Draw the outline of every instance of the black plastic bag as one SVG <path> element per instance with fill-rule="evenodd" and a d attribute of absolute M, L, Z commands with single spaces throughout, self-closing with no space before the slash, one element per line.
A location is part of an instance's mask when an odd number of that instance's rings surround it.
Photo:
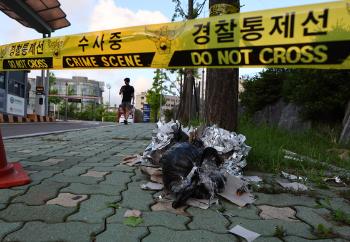
<path fill-rule="evenodd" d="M 174 144 L 170 149 L 166 151 L 160 161 L 163 172 L 163 181 L 166 189 L 175 195 L 175 200 L 172 205 L 175 208 L 185 204 L 186 200 L 191 197 L 200 198 L 211 198 L 218 192 L 223 190 L 225 182 L 225 178 L 218 168 L 223 162 L 215 149 L 210 147 L 203 149 L 205 148 L 198 147 L 187 142 Z"/>

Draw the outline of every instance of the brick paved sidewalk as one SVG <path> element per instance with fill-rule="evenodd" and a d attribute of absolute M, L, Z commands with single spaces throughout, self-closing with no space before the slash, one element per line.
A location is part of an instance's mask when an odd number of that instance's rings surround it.
<path fill-rule="evenodd" d="M 143 241 L 147 242 L 166 241 L 197 241 L 244 241 L 226 231 L 235 225 L 240 225 L 261 234 L 257 241 L 347 241 L 350 237 L 350 227 L 337 223 L 331 217 L 331 210 L 337 209 L 350 214 L 350 203 L 339 195 L 339 191 L 348 190 L 348 188 L 333 187 L 329 190 L 317 190 L 303 194 L 292 194 L 272 186 L 275 176 L 268 174 L 260 174 L 268 184 L 264 188 L 254 193 L 257 197 L 255 204 L 243 209 L 223 200 L 218 204 L 207 210 L 188 207 L 183 215 L 176 214 L 166 211 L 152 211 L 151 207 L 156 203 L 154 199 L 159 193 L 140 189 L 140 185 L 148 182 L 149 178 L 141 173 L 138 168 L 125 166 L 120 163 L 125 156 L 141 153 L 151 140 L 152 124 L 135 124 L 127 126 L 120 125 L 39 137 L 5 140 L 5 146 L 9 161 L 19 161 L 30 174 L 32 181 L 29 185 L 0 190 L 0 241 L 70 241 L 74 242 L 101 241 Z M 128 209 L 137 209 L 142 211 L 142 223 L 134 227 L 125 225 L 124 212 Z M 280 226 L 282 233 L 276 233 L 276 226 Z M 320 234 L 320 223 L 326 229 Z M 326 233 L 328 228 L 332 228 L 332 233 Z M 320 238 L 330 236 L 334 238 Z M 275 236 L 280 235 L 281 239 Z"/>

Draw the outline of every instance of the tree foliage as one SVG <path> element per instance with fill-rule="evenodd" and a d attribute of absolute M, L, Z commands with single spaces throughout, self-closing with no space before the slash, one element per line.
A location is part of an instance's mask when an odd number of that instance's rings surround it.
<path fill-rule="evenodd" d="M 193 9 L 193 13 L 190 14 L 193 16 L 189 16 L 188 10 L 186 14 L 186 12 L 183 7 L 182 4 L 181 0 L 172 0 L 172 1 L 175 5 L 175 10 L 172 19 L 172 21 L 174 21 L 178 18 L 185 19 L 193 19 L 198 17 L 201 13 L 204 7 L 207 0 L 203 0 L 199 2 L 195 1 L 193 3 L 194 7 Z"/>
<path fill-rule="evenodd" d="M 260 110 L 266 106 L 275 102 L 282 97 L 282 92 L 283 82 L 286 78 L 288 70 L 284 69 L 269 68 L 262 71 L 257 75 L 251 78 L 247 78 L 243 84 L 245 91 L 240 94 L 241 104 L 246 107 L 246 108 L 249 113 L 253 113 Z"/>
<path fill-rule="evenodd" d="M 147 103 L 150 105 L 151 109 L 151 120 L 153 117 L 154 121 L 158 120 L 158 114 L 160 107 L 160 102 L 162 102 L 162 105 L 165 104 L 165 100 L 164 95 L 161 99 L 160 95 L 162 94 L 163 90 L 163 85 L 164 83 L 167 79 L 167 75 L 160 69 L 156 69 L 154 78 L 153 79 L 152 88 L 147 91 L 146 98 Z"/>
<path fill-rule="evenodd" d="M 342 120 L 345 110 L 347 102 L 350 100 L 350 70 L 330 70 L 308 69 L 295 69 L 289 71 L 288 80 L 283 83 L 283 90 L 282 94 L 285 99 L 302 107 L 302 114 L 305 119 L 328 122 L 336 122 Z"/>
<path fill-rule="evenodd" d="M 49 72 L 49 94 L 57 95 L 58 94 L 58 90 L 54 86 L 56 83 L 56 78 L 53 72 Z M 49 97 L 49 103 L 58 104 L 62 101 L 62 98 L 60 97 Z"/>
<path fill-rule="evenodd" d="M 350 70 L 330 70 L 308 69 L 278 69 L 270 68 L 262 71 L 259 75 L 247 79 L 243 85 L 245 90 L 241 95 L 241 102 L 247 109 L 250 113 L 257 111 L 274 102 L 281 98 L 288 102 L 292 102 L 301 107 L 301 113 L 304 118 L 312 121 L 329 122 L 338 122 L 343 118 L 346 105 L 350 98 Z"/>

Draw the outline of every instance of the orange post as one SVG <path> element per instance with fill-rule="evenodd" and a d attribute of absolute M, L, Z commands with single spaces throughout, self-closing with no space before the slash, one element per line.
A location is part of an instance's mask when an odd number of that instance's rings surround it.
<path fill-rule="evenodd" d="M 30 179 L 26 172 L 24 170 L 19 162 L 11 163 L 7 163 L 6 155 L 2 137 L 1 130 L 0 131 L 0 188 L 8 188 L 10 187 L 24 185 L 30 183 Z"/>

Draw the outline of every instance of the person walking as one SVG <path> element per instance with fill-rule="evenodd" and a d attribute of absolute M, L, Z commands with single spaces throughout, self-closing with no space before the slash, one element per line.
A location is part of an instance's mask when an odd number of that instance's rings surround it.
<path fill-rule="evenodd" d="M 122 107 L 124 115 L 124 124 L 128 124 L 128 119 L 129 113 L 132 108 L 132 106 L 134 103 L 134 87 L 130 85 L 130 78 L 126 78 L 124 79 L 125 85 L 122 86 L 120 90 L 119 95 L 122 95 Z"/>

